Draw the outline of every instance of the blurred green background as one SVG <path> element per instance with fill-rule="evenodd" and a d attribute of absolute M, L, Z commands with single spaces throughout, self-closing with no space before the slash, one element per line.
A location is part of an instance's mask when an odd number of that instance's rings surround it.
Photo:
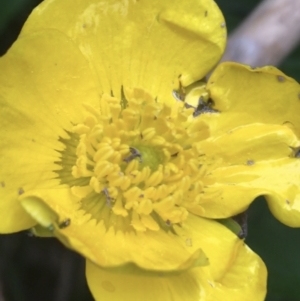
<path fill-rule="evenodd" d="M 80 256 L 64 248 L 60 243 L 53 239 L 41 239 L 29 236 L 28 233 L 22 232 L 15 235 L 0 235 L 0 301 L 34 301 L 38 300 L 49 301 L 87 301 L 92 300 L 85 281 L 84 270 L 84 261 Z M 249 232 L 246 242 L 254 251 L 260 255 L 266 264 L 269 272 L 267 301 L 300 301 L 300 229 L 291 229 L 279 223 L 270 213 L 264 199 L 258 199 L 250 207 L 248 224 Z M 4 54 L 17 37 L 23 24 L 33 8 L 41 1 L 38 0 L 0 0 L 0 55 Z M 224 14 L 226 20 L 229 33 L 247 16 L 260 1 L 256 0 L 216 0 Z M 300 48 L 298 47 L 279 67 L 288 75 L 293 77 L 299 81 L 300 77 Z"/>

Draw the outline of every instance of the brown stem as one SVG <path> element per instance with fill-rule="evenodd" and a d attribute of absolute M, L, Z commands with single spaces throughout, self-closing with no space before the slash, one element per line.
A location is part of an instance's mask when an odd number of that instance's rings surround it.
<path fill-rule="evenodd" d="M 242 24 L 230 35 L 226 51 L 221 61 L 233 61 L 248 64 L 254 67 L 266 65 L 278 65 L 294 48 L 300 40 L 300 0 L 264 0 Z"/>

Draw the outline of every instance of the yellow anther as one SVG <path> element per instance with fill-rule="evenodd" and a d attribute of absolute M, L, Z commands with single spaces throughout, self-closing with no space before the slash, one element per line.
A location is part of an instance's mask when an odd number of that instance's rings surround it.
<path fill-rule="evenodd" d="M 141 202 L 139 203 L 137 209 L 136 207 L 136 211 L 140 214 L 144 214 L 147 215 L 151 213 L 153 210 L 153 208 L 152 201 L 149 199 L 142 198 Z"/>
<path fill-rule="evenodd" d="M 144 181 L 149 177 L 151 173 L 151 169 L 147 166 L 143 168 L 141 172 L 135 171 L 137 172 L 133 172 L 130 174 L 135 175 L 132 180 L 133 185 L 134 184 L 138 184 Z"/>
<path fill-rule="evenodd" d="M 121 143 L 121 139 L 119 138 L 116 138 L 112 139 L 111 143 L 111 147 L 114 149 L 118 149 L 119 148 Z"/>
<path fill-rule="evenodd" d="M 159 226 L 155 220 L 149 215 L 141 215 L 141 221 L 144 226 L 149 229 L 154 231 L 158 231 L 159 230 Z"/>
<path fill-rule="evenodd" d="M 172 197 L 170 196 L 166 198 L 159 202 L 155 203 L 154 204 L 153 206 L 154 210 L 159 212 L 160 211 L 168 211 L 174 207 L 174 201 Z"/>
<path fill-rule="evenodd" d="M 128 211 L 125 209 L 124 209 L 122 201 L 122 197 L 121 196 L 117 198 L 115 203 L 112 209 L 113 213 L 116 213 L 114 214 L 119 215 L 125 217 L 128 215 Z"/>
<path fill-rule="evenodd" d="M 98 119 L 99 119 L 100 115 L 98 109 L 95 108 L 88 103 L 83 103 L 83 107 L 84 107 L 86 111 L 93 115 Z"/>
<path fill-rule="evenodd" d="M 143 192 L 140 188 L 136 187 L 131 187 L 131 188 L 127 190 L 127 191 L 123 193 L 124 198 L 128 200 L 135 200 L 139 198 L 139 196 L 143 194 Z"/>
<path fill-rule="evenodd" d="M 157 146 L 161 146 L 165 144 L 165 139 L 163 137 L 159 136 L 156 136 L 150 140 L 150 144 L 153 145 Z"/>
<path fill-rule="evenodd" d="M 112 187 L 120 187 L 123 183 L 124 185 L 124 175 L 120 175 L 120 172 L 118 172 L 113 174 L 112 174 L 107 177 L 107 179 Z"/>
<path fill-rule="evenodd" d="M 110 110 L 113 121 L 115 121 L 119 118 L 121 111 L 121 107 L 120 103 L 113 103 L 115 104 L 110 104 Z"/>
<path fill-rule="evenodd" d="M 72 188 L 71 186 L 71 191 L 73 195 L 81 199 L 86 197 L 87 195 L 93 191 L 92 187 L 88 186 L 73 186 Z"/>
<path fill-rule="evenodd" d="M 154 187 L 149 187 L 144 190 L 143 191 L 144 197 L 147 198 L 154 200 L 155 200 L 154 197 L 154 196 L 156 192 L 156 188 Z"/>
<path fill-rule="evenodd" d="M 182 178 L 184 174 L 183 171 L 179 170 L 181 171 L 178 171 L 177 173 L 165 178 L 165 180 L 164 178 L 165 182 L 169 183 L 170 182 L 178 181 Z"/>
<path fill-rule="evenodd" d="M 133 209 L 137 208 L 138 204 L 138 202 L 132 199 L 128 200 L 127 199 L 124 205 L 125 209 L 129 210 L 133 208 Z"/>
<path fill-rule="evenodd" d="M 181 207 L 177 207 L 172 210 L 170 210 L 169 215 L 169 220 L 173 223 L 178 223 L 182 222 L 186 219 L 188 215 L 188 210 L 187 212 L 186 208 Z"/>
<path fill-rule="evenodd" d="M 81 174 L 80 174 L 77 166 L 73 166 L 72 169 L 71 173 L 74 178 L 78 178 L 81 177 Z"/>
<path fill-rule="evenodd" d="M 123 155 L 125 155 L 129 153 L 130 152 L 130 148 L 129 145 L 125 144 L 121 144 L 119 148 L 119 152 Z"/>
<path fill-rule="evenodd" d="M 91 129 L 96 125 L 98 121 L 96 117 L 93 115 L 89 114 L 85 119 L 85 125 L 90 129 Z M 79 134 L 78 131 L 77 133 Z"/>
<path fill-rule="evenodd" d="M 164 175 L 167 176 L 168 176 L 172 173 L 177 173 L 178 171 L 178 167 L 174 164 L 170 162 L 168 162 L 164 167 Z"/>
<path fill-rule="evenodd" d="M 87 126 L 83 124 L 79 124 L 74 126 L 73 125 L 72 131 L 75 133 L 79 134 L 79 135 L 87 133 L 90 131 L 90 128 Z"/>
<path fill-rule="evenodd" d="M 183 177 L 181 181 L 180 181 L 178 186 L 178 190 L 180 190 L 184 192 L 188 191 L 191 185 L 191 178 L 188 176 L 184 176 L 186 177 Z"/>
<path fill-rule="evenodd" d="M 93 158 L 95 162 L 99 161 L 99 160 L 103 161 L 108 159 L 113 155 L 114 151 L 111 147 L 112 146 L 108 145 L 103 144 L 97 151 L 94 156 L 94 158 Z"/>
<path fill-rule="evenodd" d="M 116 164 L 120 164 L 122 160 L 123 155 L 120 152 L 116 151 L 115 151 L 110 158 L 111 163 Z"/>
<path fill-rule="evenodd" d="M 98 146 L 99 148 L 106 145 L 111 145 L 112 141 L 113 140 L 109 137 L 105 136 L 105 138 L 104 136 L 101 142 L 101 144 L 100 142 Z"/>
<path fill-rule="evenodd" d="M 140 163 L 136 160 L 131 160 L 133 161 L 130 161 L 125 169 L 125 173 L 126 175 L 130 174 L 134 171 L 138 169 Z"/>
<path fill-rule="evenodd" d="M 76 149 L 76 154 L 77 156 L 86 155 L 86 145 L 85 141 L 86 135 L 82 135 L 79 143 Z"/>
<path fill-rule="evenodd" d="M 111 198 L 116 199 L 118 197 L 119 193 L 119 191 L 117 187 L 113 187 L 111 186 L 107 188 L 107 190 Z"/>
<path fill-rule="evenodd" d="M 170 160 L 170 159 L 172 155 L 172 154 L 168 149 L 164 148 L 163 147 L 162 151 L 164 155 L 166 161 Z"/>
<path fill-rule="evenodd" d="M 152 186 L 156 186 L 161 183 L 161 182 L 163 179 L 163 173 L 160 171 L 156 171 L 154 172 L 150 175 L 150 176 L 145 182 L 145 186 L 147 187 Z"/>
<path fill-rule="evenodd" d="M 89 139 L 96 140 L 100 140 L 103 134 L 103 126 L 101 125 L 96 125 L 91 131 L 89 135 Z"/>
<path fill-rule="evenodd" d="M 77 169 L 75 169 L 74 170 L 77 176 L 88 177 L 93 175 L 93 172 L 88 170 L 87 167 L 87 160 L 86 156 L 80 156 L 76 161 L 76 165 Z M 74 177 L 76 177 L 75 174 Z M 75 171 L 76 170 L 76 173 Z"/>
<path fill-rule="evenodd" d="M 186 169 L 187 162 L 186 161 L 186 155 L 181 153 L 177 156 L 176 160 L 176 164 L 179 170 L 180 169 Z"/>
<path fill-rule="evenodd" d="M 195 204 L 194 205 L 186 204 L 186 209 L 190 211 L 188 212 L 194 213 L 192 214 L 198 215 L 200 216 L 205 214 L 205 210 L 201 205 Z"/>
<path fill-rule="evenodd" d="M 177 189 L 177 185 L 170 185 L 162 184 L 164 185 L 160 185 L 158 188 L 159 197 L 162 199 L 163 199 L 168 196 L 168 195 L 172 193 Z"/>
<path fill-rule="evenodd" d="M 133 210 L 131 224 L 135 230 L 143 232 L 146 231 L 147 228 L 144 226 L 140 219 L 139 215 L 134 211 Z"/>
<path fill-rule="evenodd" d="M 96 177 L 91 177 L 89 185 L 91 186 L 96 193 L 100 193 L 104 188 L 104 185 L 101 183 L 99 181 Z"/>
<path fill-rule="evenodd" d="M 142 139 L 145 141 L 147 141 L 151 139 L 155 136 L 156 132 L 154 128 L 150 127 L 152 128 L 148 128 L 143 131 L 142 132 Z"/>
<path fill-rule="evenodd" d="M 181 205 L 183 203 L 184 197 L 184 191 L 183 191 L 179 189 L 178 190 L 174 192 L 172 196 L 175 204 L 177 205 Z"/>
<path fill-rule="evenodd" d="M 95 175 L 96 175 L 98 179 L 103 178 L 110 174 L 114 169 L 114 165 L 106 161 L 99 161 L 96 166 L 94 170 Z"/>
<path fill-rule="evenodd" d="M 187 166 L 189 167 L 190 173 L 195 173 L 196 175 L 198 171 L 199 173 L 199 162 L 197 160 L 191 159 L 187 162 Z"/>

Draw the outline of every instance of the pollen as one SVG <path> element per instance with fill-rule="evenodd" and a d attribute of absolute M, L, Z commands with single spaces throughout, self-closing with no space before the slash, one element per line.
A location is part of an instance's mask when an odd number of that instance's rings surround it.
<path fill-rule="evenodd" d="M 181 102 L 174 101 L 172 106 L 159 102 L 143 90 L 134 89 L 125 91 L 126 101 L 105 94 L 101 97 L 99 110 L 84 104 L 86 115 L 84 122 L 74 125 L 65 152 L 62 156 L 61 166 L 70 166 L 64 168 L 58 173 L 64 183 L 68 184 L 73 195 L 79 199 L 81 209 L 98 221 L 103 221 L 107 227 L 113 226 L 124 230 L 133 229 L 137 231 L 157 231 L 162 228 L 167 229 L 166 225 L 182 224 L 190 213 L 197 214 L 203 211 L 201 203 L 206 202 L 210 195 L 205 193 L 206 183 L 211 182 L 209 178 L 209 164 L 198 143 L 209 136 L 208 126 L 199 118 L 193 118 L 193 109 L 187 107 Z"/>

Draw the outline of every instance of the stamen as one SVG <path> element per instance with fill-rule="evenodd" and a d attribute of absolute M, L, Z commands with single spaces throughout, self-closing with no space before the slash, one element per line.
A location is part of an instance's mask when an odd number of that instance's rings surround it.
<path fill-rule="evenodd" d="M 69 133 L 70 139 L 59 140 L 66 145 L 65 150 L 61 152 L 61 161 L 56 162 L 60 168 L 57 173 L 62 183 L 70 186 L 70 191 L 79 201 L 80 209 L 89 214 L 90 218 L 102 223 L 108 228 L 113 226 L 115 231 L 159 231 L 172 231 L 174 225 L 184 223 L 189 213 L 198 214 L 203 214 L 202 202 L 207 202 L 212 194 L 207 192 L 207 186 L 213 182 L 209 174 L 210 169 L 205 162 L 206 157 L 199 144 L 200 140 L 207 138 L 207 126 L 204 121 L 192 118 L 193 110 L 185 108 L 184 102 L 175 102 L 174 106 L 169 106 L 154 99 L 143 90 L 128 90 L 122 88 L 122 99 L 120 100 L 111 95 L 103 95 L 100 101 L 100 112 L 86 105 L 87 115 L 84 122 L 73 126 L 73 133 Z M 214 111 L 211 107 L 212 103 L 207 103 L 200 97 L 199 103 L 193 115 Z M 66 219 L 59 224 L 59 228 L 63 229 L 70 224 L 70 219 Z"/>

